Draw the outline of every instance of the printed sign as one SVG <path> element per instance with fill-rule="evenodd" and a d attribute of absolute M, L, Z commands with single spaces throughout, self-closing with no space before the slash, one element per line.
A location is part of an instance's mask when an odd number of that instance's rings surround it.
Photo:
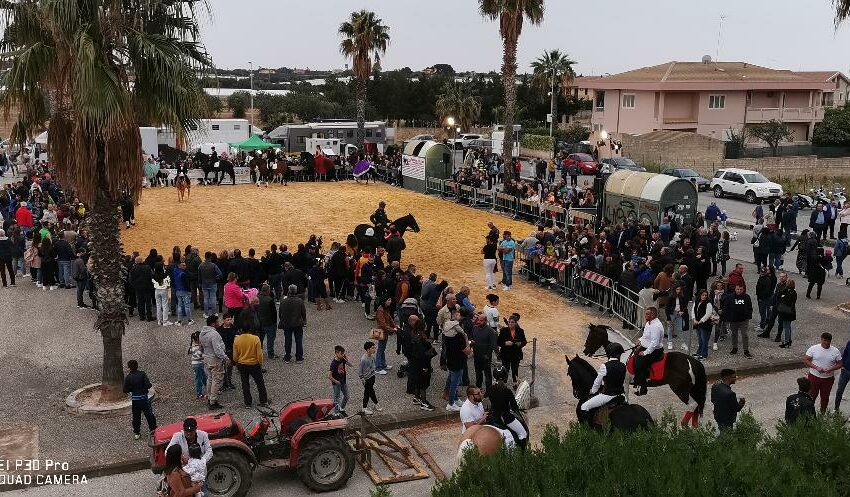
<path fill-rule="evenodd" d="M 424 158 L 417 157 L 415 156 L 403 155 L 402 160 L 402 175 L 408 177 L 424 181 L 426 176 L 426 170 L 425 166 L 426 162 Z"/>

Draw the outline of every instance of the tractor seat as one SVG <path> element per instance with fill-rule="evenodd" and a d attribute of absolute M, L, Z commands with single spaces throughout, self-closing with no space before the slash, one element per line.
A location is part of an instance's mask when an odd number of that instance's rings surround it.
<path fill-rule="evenodd" d="M 316 417 L 319 410 L 315 403 L 311 403 L 307 409 L 306 415 L 295 419 L 289 424 L 288 428 L 288 432 L 290 435 L 293 434 L 302 426 L 316 421 Z"/>

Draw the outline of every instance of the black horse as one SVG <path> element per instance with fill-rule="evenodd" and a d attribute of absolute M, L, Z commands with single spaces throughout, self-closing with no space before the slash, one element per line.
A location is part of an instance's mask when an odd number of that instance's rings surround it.
<path fill-rule="evenodd" d="M 385 242 L 382 231 L 370 224 L 360 224 L 355 229 L 353 234 L 357 239 L 359 250 L 371 252 L 378 247 L 383 247 Z M 405 232 L 409 230 L 418 233 L 421 229 L 411 213 L 396 220 L 390 224 L 394 225 L 403 238 Z"/>
<path fill-rule="evenodd" d="M 626 432 L 649 428 L 654 423 L 648 411 L 640 405 L 627 403 L 621 398 L 613 400 L 607 405 L 600 408 L 593 409 L 588 413 L 581 412 L 581 405 L 591 397 L 590 391 L 596 377 L 597 373 L 589 363 L 577 355 L 571 360 L 568 355 L 564 355 L 568 366 L 568 372 L 573 388 L 573 395 L 578 401 L 576 412 L 579 420 L 588 424 L 595 429 L 602 430 L 606 425 L 603 420 L 606 416 L 609 428 Z M 602 411 L 607 409 L 607 414 Z"/>
<path fill-rule="evenodd" d="M 690 356 L 680 352 L 672 351 L 666 353 L 666 360 L 664 376 L 661 381 L 648 381 L 646 386 L 651 387 L 669 385 L 674 394 L 689 407 L 682 419 L 682 424 L 691 423 L 694 427 L 698 422 L 699 416 L 702 415 L 706 400 L 707 388 L 707 378 L 704 366 L 701 362 Z M 589 324 L 589 331 L 584 348 L 583 353 L 588 356 L 592 355 L 598 350 L 607 346 L 610 342 L 608 333 L 613 330 L 610 326 Z M 696 407 L 691 410 L 691 399 L 696 403 Z"/>

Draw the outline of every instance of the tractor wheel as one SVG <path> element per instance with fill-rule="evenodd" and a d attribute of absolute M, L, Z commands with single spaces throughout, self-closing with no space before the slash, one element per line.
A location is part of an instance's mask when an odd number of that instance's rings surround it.
<path fill-rule="evenodd" d="M 334 435 L 330 436 L 320 436 L 311 440 L 301 449 L 298 461 L 297 471 L 302 482 L 309 488 L 318 492 L 337 490 L 345 485 L 352 475 L 354 468 L 354 456 L 350 446 L 339 436 Z"/>
<path fill-rule="evenodd" d="M 216 450 L 207 467 L 207 478 L 208 496 L 213 497 L 244 497 L 248 492 L 252 484 L 252 471 L 246 457 L 235 450 Z"/>

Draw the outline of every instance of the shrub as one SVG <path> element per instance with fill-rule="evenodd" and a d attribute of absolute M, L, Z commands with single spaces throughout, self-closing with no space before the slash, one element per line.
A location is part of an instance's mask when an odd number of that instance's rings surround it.
<path fill-rule="evenodd" d="M 669 412 L 652 430 L 630 434 L 616 433 L 605 435 L 574 424 L 564 433 L 551 426 L 546 429 L 541 446 L 526 453 L 515 451 L 484 457 L 471 454 L 450 478 L 436 485 L 432 493 L 433 497 L 502 497 L 517 496 L 648 497 L 665 496 L 710 497 L 802 496 L 837 497 L 845 495 L 850 481 L 850 464 L 846 457 L 850 447 L 850 431 L 841 420 L 830 417 L 792 425 L 779 425 L 776 436 L 769 436 L 748 412 L 742 416 L 734 429 L 719 435 L 707 424 L 697 429 L 681 428 Z"/>
<path fill-rule="evenodd" d="M 541 135 L 524 133 L 521 136 L 520 142 L 522 147 L 528 149 L 544 151 L 552 151 L 554 147 L 554 138 L 547 135 Z"/>

